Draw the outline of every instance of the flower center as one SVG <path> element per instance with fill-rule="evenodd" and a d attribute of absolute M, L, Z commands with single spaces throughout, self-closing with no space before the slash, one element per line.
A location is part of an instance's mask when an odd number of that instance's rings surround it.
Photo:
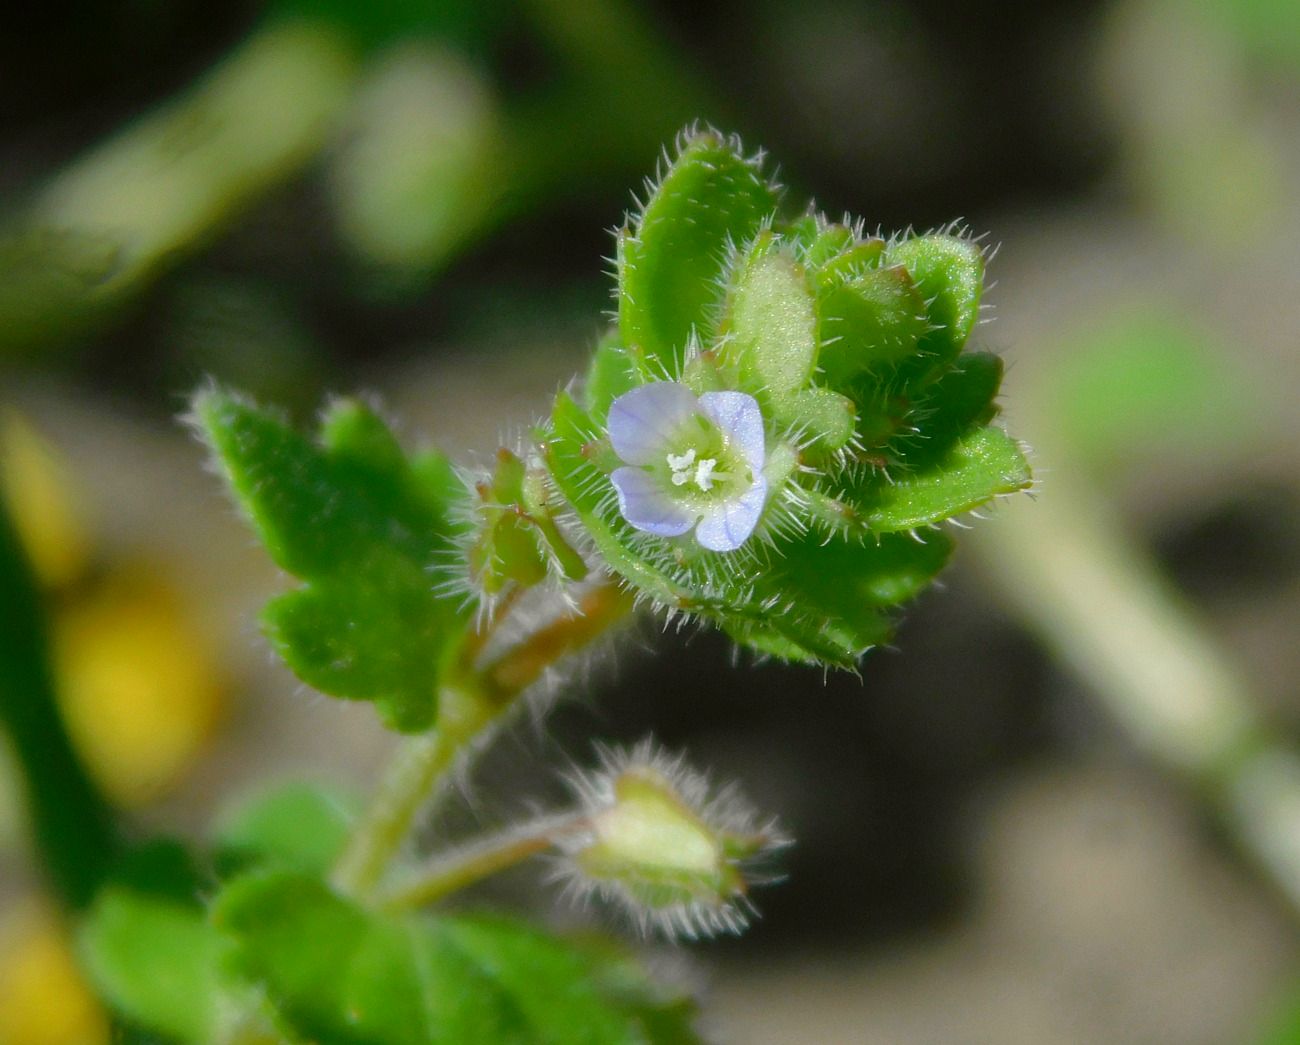
<path fill-rule="evenodd" d="M 696 449 L 689 448 L 681 455 L 669 453 L 665 457 L 671 473 L 671 481 L 674 486 L 680 487 L 692 482 L 702 491 L 707 493 L 711 491 L 715 482 L 726 477 L 723 473 L 716 472 L 718 461 L 713 456 L 696 460 Z"/>

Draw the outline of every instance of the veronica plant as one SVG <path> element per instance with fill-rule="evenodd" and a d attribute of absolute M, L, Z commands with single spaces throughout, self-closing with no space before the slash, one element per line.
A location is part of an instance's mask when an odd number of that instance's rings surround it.
<path fill-rule="evenodd" d="M 783 836 L 777 826 L 652 744 L 603 755 L 599 767 L 574 775 L 572 803 L 490 835 L 415 854 L 406 839 L 446 775 L 546 676 L 626 621 L 635 609 L 715 625 L 757 655 L 853 671 L 866 651 L 888 638 L 898 610 L 942 569 L 952 545 L 942 525 L 1031 483 L 1022 448 L 993 423 L 1002 365 L 994 355 L 965 350 L 979 315 L 984 259 L 980 245 L 957 231 L 884 237 L 809 210 L 790 216 L 761 159 L 714 131 L 688 131 L 616 241 L 616 322 L 598 345 L 585 379 L 564 390 L 524 444 L 501 449 L 491 470 L 464 471 L 437 451 L 406 453 L 373 408 L 352 400 L 333 402 L 310 438 L 233 392 L 211 386 L 195 398 L 192 422 L 270 556 L 300 584 L 267 605 L 262 620 L 271 644 L 304 683 L 332 697 L 371 703 L 388 727 L 409 736 L 369 810 L 358 815 L 315 791 L 280 792 L 235 812 L 220 826 L 192 887 L 163 895 L 129 877 L 101 892 L 88 922 L 82 949 L 103 993 L 126 1019 L 184 1041 L 276 1039 L 361 1042 L 694 1041 L 689 1004 L 651 986 L 631 961 L 602 945 L 568 942 L 514 920 L 443 912 L 440 901 L 501 868 L 547 853 L 571 892 L 620 911 L 640 930 L 690 936 L 741 929 Z"/>

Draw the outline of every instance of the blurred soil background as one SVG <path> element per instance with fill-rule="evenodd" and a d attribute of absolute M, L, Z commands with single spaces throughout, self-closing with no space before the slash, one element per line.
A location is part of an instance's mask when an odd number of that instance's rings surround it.
<path fill-rule="evenodd" d="M 495 825 L 559 792 L 555 768 L 589 760 L 592 739 L 631 742 L 651 732 L 776 814 L 798 841 L 745 938 L 655 951 L 655 961 L 703 986 L 707 1029 L 730 1043 L 1298 1043 L 1300 779 L 1289 760 L 1300 730 L 1300 421 L 1300 8 L 1280 0 L 1094 0 L 974 7 L 949 0 L 666 3 L 287 0 L 212 6 L 187 1 L 25 7 L 0 42 L 0 485 L 46 589 L 63 713 L 98 780 L 141 824 L 197 836 L 232 796 L 271 778 L 339 779 L 365 792 L 391 745 L 369 711 L 307 693 L 271 655 L 256 629 L 257 608 L 282 585 L 178 420 L 190 392 L 212 376 L 308 419 L 329 393 L 373 393 L 411 446 L 432 443 L 469 462 L 525 429 L 584 362 L 608 309 L 610 234 L 676 129 L 698 118 L 736 132 L 778 160 L 791 197 L 889 229 L 961 221 L 997 248 L 978 344 L 1006 357 L 1005 423 L 1035 448 L 1038 499 L 996 509 L 961 544 L 956 563 L 856 677 L 741 663 L 718 636 L 642 623 L 565 688 L 545 725 L 525 715 L 491 752 L 431 833 Z M 105 1040 L 29 863 L 18 779 L 0 781 L 0 1043 Z M 1227 720 L 1264 738 L 1258 774 L 1205 768 Z M 482 895 L 535 905 L 553 895 L 527 870 L 492 883 Z M 1173 624 L 1147 631 L 1125 583 L 1149 577 Z"/>

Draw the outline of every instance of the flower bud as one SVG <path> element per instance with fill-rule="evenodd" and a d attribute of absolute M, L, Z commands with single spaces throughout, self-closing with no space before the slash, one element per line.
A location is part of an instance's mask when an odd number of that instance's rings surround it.
<path fill-rule="evenodd" d="M 623 906 L 644 931 L 654 926 L 672 934 L 691 937 L 741 931 L 755 910 L 747 897 L 750 886 L 771 880 L 755 873 L 755 864 L 786 842 L 771 823 L 759 828 L 753 811 L 729 788 L 713 794 L 704 777 L 644 742 L 628 753 L 604 754 L 602 768 L 573 782 L 588 812 L 583 829 L 563 842 L 573 888 L 581 895 L 593 894 Z"/>

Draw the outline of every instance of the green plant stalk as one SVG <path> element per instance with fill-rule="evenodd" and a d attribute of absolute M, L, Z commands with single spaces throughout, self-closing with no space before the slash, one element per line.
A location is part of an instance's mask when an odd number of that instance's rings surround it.
<path fill-rule="evenodd" d="M 445 687 L 441 695 L 437 724 L 431 733 L 409 739 L 399 750 L 370 807 L 351 838 L 332 876 L 337 889 L 362 898 L 372 895 L 407 838 L 415 820 L 457 758 L 495 725 L 547 668 L 599 638 L 631 613 L 631 598 L 611 583 L 589 589 L 579 600 L 577 608 L 539 628 L 482 667 L 464 667 L 459 679 Z M 467 635 L 465 648 L 471 655 L 479 650 L 496 622 Z"/>
<path fill-rule="evenodd" d="M 46 875 L 61 901 L 71 910 L 85 909 L 107 874 L 120 846 L 111 809 L 83 767 L 60 717 L 49 661 L 41 602 L 35 582 L 4 505 L 0 497 L 0 588 L 3 608 L 0 620 L 0 721 L 6 729 L 23 775 L 30 828 Z"/>
<path fill-rule="evenodd" d="M 1135 742 L 1162 764 L 1204 791 L 1216 804 L 1242 851 L 1267 874 L 1300 916 L 1300 759 L 1268 729 L 1249 690 L 1212 638 L 1161 575 L 1156 565 L 1098 505 L 1105 498 L 1066 478 L 1060 467 L 1047 494 L 1034 504 L 1012 505 L 972 536 L 990 576 L 1018 617 L 1076 672 Z"/>
<path fill-rule="evenodd" d="M 583 814 L 559 814 L 545 817 L 480 839 L 460 849 L 445 853 L 385 892 L 379 901 L 384 908 L 397 911 L 426 906 L 500 871 L 504 870 L 553 847 L 560 836 L 581 828 L 587 822 Z"/>
<path fill-rule="evenodd" d="M 348 845 L 333 874 L 334 885 L 343 892 L 364 897 L 374 889 L 406 837 L 416 816 L 438 782 L 451 766 L 468 736 L 454 734 L 444 729 L 437 729 L 431 733 L 405 740 L 387 771 L 369 810 L 350 839 Z M 446 701 L 452 694 L 444 692 L 441 700 Z"/>

